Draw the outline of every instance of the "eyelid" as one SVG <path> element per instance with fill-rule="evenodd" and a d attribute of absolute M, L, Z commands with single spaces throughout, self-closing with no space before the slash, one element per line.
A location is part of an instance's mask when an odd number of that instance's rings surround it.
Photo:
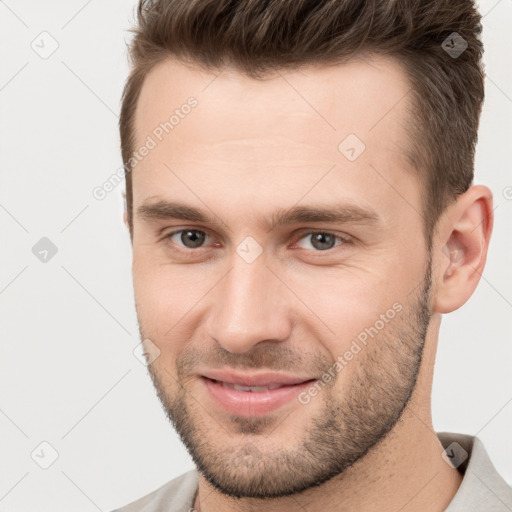
<path fill-rule="evenodd" d="M 345 241 L 355 240 L 352 236 L 346 233 L 342 232 L 337 232 L 336 230 L 327 228 L 328 229 L 316 228 L 302 228 L 294 233 L 293 238 L 295 241 L 300 239 L 309 234 L 318 234 L 318 233 L 331 235 L 339 238 Z"/>
<path fill-rule="evenodd" d="M 344 233 L 343 234 L 328 230 L 329 229 L 310 229 L 307 228 L 302 230 L 294 236 L 293 246 L 302 239 L 309 235 L 318 234 L 325 234 L 330 235 L 342 241 L 342 243 L 334 246 L 333 248 L 323 251 L 313 251 L 311 252 L 326 253 L 332 250 L 336 247 L 341 246 L 345 244 L 354 243 L 354 238 Z"/>
<path fill-rule="evenodd" d="M 294 234 L 293 238 L 292 247 L 296 245 L 301 240 L 307 236 L 320 233 L 330 235 L 342 241 L 342 243 L 334 246 L 333 248 L 323 251 L 318 251 L 302 249 L 309 252 L 327 253 L 338 247 L 348 244 L 354 243 L 354 239 L 350 235 L 343 233 L 343 234 L 333 231 L 325 229 L 318 229 L 304 228 L 298 232 Z M 202 249 L 205 250 L 209 248 L 206 246 L 201 246 L 197 248 L 188 248 L 171 241 L 171 237 L 179 233 L 187 231 L 195 231 L 203 233 L 212 240 L 215 237 L 207 229 L 196 227 L 181 227 L 170 232 L 163 236 L 163 240 L 167 241 L 168 240 L 175 245 L 177 245 L 179 249 L 188 252 L 198 252 Z"/>
<path fill-rule="evenodd" d="M 171 231 L 163 236 L 163 241 L 168 241 L 173 244 L 178 246 L 180 249 L 191 252 L 192 251 L 198 251 L 201 249 L 205 249 L 208 247 L 202 246 L 195 249 L 191 249 L 181 245 L 175 243 L 170 239 L 176 234 L 188 231 L 194 231 L 198 232 L 203 233 L 208 237 L 212 239 L 214 238 L 208 230 L 196 227 L 182 227 Z"/>

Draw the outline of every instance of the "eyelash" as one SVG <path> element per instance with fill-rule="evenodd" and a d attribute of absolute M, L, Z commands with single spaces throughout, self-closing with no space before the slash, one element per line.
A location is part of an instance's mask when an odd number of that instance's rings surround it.
<path fill-rule="evenodd" d="M 329 249 L 322 250 L 308 249 L 303 249 L 305 250 L 320 253 L 328 253 L 333 251 L 337 247 L 353 243 L 353 239 L 347 236 L 342 236 L 330 231 L 318 230 L 316 231 L 310 231 L 302 232 L 294 238 L 293 244 L 295 244 L 299 241 L 309 236 L 316 234 L 320 234 L 332 236 L 341 241 L 342 242 Z M 171 232 L 164 236 L 164 240 L 176 245 L 171 239 L 174 235 L 188 231 L 194 231 L 192 232 L 202 233 L 211 238 L 208 232 L 201 229 L 183 228 Z M 206 247 L 190 248 L 179 246 L 179 250 L 186 252 L 198 252 Z"/>

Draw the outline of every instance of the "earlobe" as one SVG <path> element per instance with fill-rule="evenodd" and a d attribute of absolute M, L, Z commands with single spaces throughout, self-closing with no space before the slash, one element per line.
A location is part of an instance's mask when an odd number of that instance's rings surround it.
<path fill-rule="evenodd" d="M 479 185 L 472 187 L 458 198 L 455 203 L 451 205 L 440 220 L 440 226 L 437 244 L 437 262 L 435 274 L 436 286 L 434 309 L 440 313 L 447 313 L 455 310 L 462 306 L 471 296 L 476 288 L 484 269 L 493 223 L 492 192 L 485 186 Z"/>

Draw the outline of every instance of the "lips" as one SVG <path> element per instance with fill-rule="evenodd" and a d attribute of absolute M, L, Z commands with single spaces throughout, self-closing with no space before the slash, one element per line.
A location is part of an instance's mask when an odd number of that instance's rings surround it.
<path fill-rule="evenodd" d="M 229 387 L 234 386 L 249 388 L 265 388 L 261 390 L 270 390 L 286 386 L 299 384 L 315 379 L 311 377 L 296 376 L 288 374 L 281 374 L 273 372 L 256 373 L 252 374 L 234 372 L 230 370 L 208 370 L 201 373 L 202 376 L 220 383 L 227 384 Z"/>
<path fill-rule="evenodd" d="M 273 390 L 278 388 L 283 387 L 282 385 L 277 383 L 273 384 L 270 384 L 266 386 L 246 386 L 240 385 L 219 381 L 214 380 L 214 382 L 221 384 L 225 387 L 239 391 L 261 392 L 266 391 Z"/>
<path fill-rule="evenodd" d="M 201 373 L 201 381 L 208 396 L 216 406 L 233 415 L 250 417 L 265 415 L 287 404 L 293 403 L 298 404 L 297 395 L 308 388 L 315 379 L 305 377 L 274 373 L 244 374 L 228 371 L 209 370 Z"/>

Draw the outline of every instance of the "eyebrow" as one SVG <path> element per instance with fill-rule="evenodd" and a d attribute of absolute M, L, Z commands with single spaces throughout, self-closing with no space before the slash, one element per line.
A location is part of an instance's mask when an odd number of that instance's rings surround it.
<path fill-rule="evenodd" d="M 376 224 L 380 222 L 381 218 L 374 210 L 356 205 L 333 204 L 335 205 L 309 206 L 295 206 L 288 209 L 279 209 L 264 223 L 270 232 L 278 226 L 298 223 L 320 222 L 335 223 L 353 223 Z M 137 208 L 136 214 L 143 220 L 149 221 L 154 220 L 182 220 L 201 223 L 213 226 L 219 223 L 215 219 L 215 215 L 210 215 L 197 208 L 178 202 L 161 200 L 154 202 L 145 202 Z"/>

